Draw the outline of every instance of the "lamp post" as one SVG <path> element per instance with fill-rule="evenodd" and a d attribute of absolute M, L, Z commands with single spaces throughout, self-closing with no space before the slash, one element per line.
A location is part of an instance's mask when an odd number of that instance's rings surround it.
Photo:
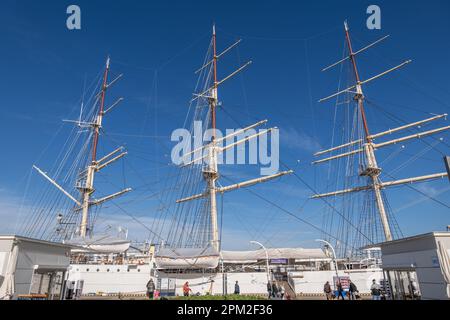
<path fill-rule="evenodd" d="M 250 241 L 250 243 L 258 245 L 265 251 L 266 257 L 266 263 L 267 279 L 268 283 L 270 282 L 270 278 L 269 261 L 269 257 L 268 252 L 265 246 L 259 242 L 255 241 Z"/>
<path fill-rule="evenodd" d="M 336 259 L 336 256 L 334 248 L 328 241 L 321 239 L 317 239 L 314 241 L 321 242 L 325 243 L 325 245 L 331 248 L 333 255 L 333 261 L 335 268 L 335 270 L 338 281 L 340 281 L 338 273 L 338 267 Z M 336 283 L 334 283 L 335 290 L 336 289 Z"/>

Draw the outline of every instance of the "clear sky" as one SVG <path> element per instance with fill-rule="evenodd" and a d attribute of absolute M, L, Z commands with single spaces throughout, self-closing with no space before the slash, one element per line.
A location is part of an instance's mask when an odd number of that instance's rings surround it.
<path fill-rule="evenodd" d="M 125 97 L 125 102 L 104 121 L 105 128 L 115 139 L 129 146 L 130 167 L 110 171 L 106 178 L 119 186 L 126 185 L 137 188 L 138 196 L 129 195 L 119 202 L 142 221 L 150 223 L 158 206 L 158 196 L 144 196 L 163 192 L 157 182 L 166 177 L 171 145 L 169 137 L 174 129 L 182 127 L 196 79 L 194 72 L 202 63 L 208 44 L 213 22 L 217 24 L 219 52 L 239 38 L 244 39 L 238 51 L 234 50 L 219 64 L 219 79 L 248 59 L 254 60 L 250 68 L 221 88 L 220 95 L 224 107 L 243 124 L 251 124 L 257 119 L 270 119 L 270 124 L 280 128 L 282 160 L 317 190 L 325 190 L 327 183 L 324 175 L 310 165 L 313 152 L 331 145 L 334 102 L 319 104 L 316 100 L 336 91 L 339 78 L 338 70 L 322 73 L 321 68 L 341 58 L 343 47 L 343 20 L 348 20 L 357 49 L 387 34 L 392 37 L 359 58 L 363 80 L 411 58 L 414 62 L 402 70 L 367 86 L 366 95 L 390 113 L 405 121 L 414 121 L 450 111 L 449 56 L 450 4 L 447 0 L 411 1 L 376 1 L 381 8 L 382 30 L 368 30 L 366 9 L 373 1 L 102 1 L 4 1 L 0 5 L 0 120 L 1 155 L 0 160 L 0 233 L 13 233 L 30 204 L 24 195 L 27 187 L 36 188 L 47 183 L 30 170 L 34 162 L 45 168 L 51 166 L 70 129 L 70 124 L 63 125 L 61 120 L 76 117 L 85 79 L 91 82 L 101 69 L 107 55 L 111 55 L 113 72 L 126 74 L 112 95 Z M 223 236 L 225 248 L 246 248 L 250 240 L 259 240 L 270 246 L 316 246 L 317 231 L 244 190 L 225 196 Z M 403 233 L 409 235 L 442 229 L 450 223 L 448 208 L 408 188 L 397 188 L 386 192 Z M 419 142 L 405 143 L 406 151 L 398 152 L 399 145 L 379 153 L 380 159 L 387 159 L 384 169 L 395 171 L 395 179 L 444 171 L 442 156 L 450 153 L 447 134 L 439 134 L 444 143 L 428 140 L 435 148 L 420 154 L 428 145 Z M 321 226 L 323 202 L 305 201 L 313 193 L 294 176 L 251 189 L 316 226 Z M 106 207 L 100 215 L 105 224 L 121 224 L 129 228 L 131 239 L 144 239 L 149 232 L 115 209 Z M 449 180 L 443 180 L 416 185 L 419 190 L 450 206 Z M 373 133 L 398 126 L 368 105 L 369 124 Z M 66 28 L 66 7 L 71 4 L 79 4 L 82 14 L 82 30 L 70 31 Z M 236 169 L 225 167 L 223 172 L 238 180 L 253 177 L 257 172 L 254 167 Z M 234 126 L 226 114 L 218 112 L 219 128 Z M 109 146 L 105 143 L 100 151 L 107 153 Z M 442 121 L 430 127 L 449 125 Z M 118 189 L 110 186 L 104 193 Z M 402 162 L 408 164 L 395 170 Z M 25 209 L 19 214 L 21 203 Z M 388 158 L 394 152 L 395 159 Z"/>

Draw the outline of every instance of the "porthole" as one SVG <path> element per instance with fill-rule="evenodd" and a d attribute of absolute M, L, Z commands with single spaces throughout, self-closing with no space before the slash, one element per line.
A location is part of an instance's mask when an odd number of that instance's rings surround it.
<path fill-rule="evenodd" d="M 99 270 L 101 269 L 96 269 L 97 272 L 101 271 Z"/>
<path fill-rule="evenodd" d="M 89 272 L 89 268 L 88 269 L 87 267 L 86 272 Z"/>
<path fill-rule="evenodd" d="M 107 272 L 110 272 L 110 269 L 107 269 Z"/>
<path fill-rule="evenodd" d="M 139 272 L 142 270 L 138 269 L 136 270 Z"/>
<path fill-rule="evenodd" d="M 120 269 L 117 269 L 117 272 L 120 272 Z"/>

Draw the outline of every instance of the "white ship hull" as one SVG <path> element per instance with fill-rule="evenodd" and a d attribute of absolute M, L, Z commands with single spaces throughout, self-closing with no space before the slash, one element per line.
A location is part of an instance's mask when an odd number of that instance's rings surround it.
<path fill-rule="evenodd" d="M 114 294 L 123 293 L 144 294 L 146 291 L 146 285 L 150 278 L 151 269 L 149 264 L 136 265 L 126 264 L 121 265 L 113 264 L 106 264 L 102 265 L 94 264 L 73 264 L 69 268 L 68 280 L 76 282 L 82 280 L 83 282 L 83 287 L 82 294 L 85 295 L 107 293 Z"/>
<path fill-rule="evenodd" d="M 79 264 L 70 266 L 68 280 L 73 281 L 83 280 L 83 295 L 100 294 L 146 294 L 146 285 L 151 276 L 151 269 L 149 264 L 137 265 L 115 265 Z M 173 278 L 176 284 L 175 295 L 182 295 L 183 284 L 188 281 L 193 292 L 203 294 L 210 292 L 219 295 L 223 293 L 222 281 L 223 277 L 222 273 L 202 274 L 197 273 L 167 274 L 157 271 L 157 276 L 162 279 Z M 289 274 L 293 284 L 296 294 L 322 294 L 325 281 L 332 283 L 335 271 L 304 271 Z M 267 276 L 265 272 L 250 272 L 246 273 L 227 273 L 227 293 L 233 293 L 235 281 L 239 281 L 242 294 L 266 294 Z M 340 276 L 348 276 L 356 285 L 361 293 L 370 293 L 370 286 L 373 278 L 379 283 L 383 278 L 382 269 L 357 269 L 338 272 Z"/>

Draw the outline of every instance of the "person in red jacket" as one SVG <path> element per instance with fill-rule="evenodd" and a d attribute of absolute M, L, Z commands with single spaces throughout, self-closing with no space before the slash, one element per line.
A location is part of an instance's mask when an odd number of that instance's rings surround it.
<path fill-rule="evenodd" d="M 190 292 L 192 292 L 191 288 L 189 286 L 189 282 L 186 282 L 183 286 L 183 295 L 185 296 L 189 296 Z"/>

